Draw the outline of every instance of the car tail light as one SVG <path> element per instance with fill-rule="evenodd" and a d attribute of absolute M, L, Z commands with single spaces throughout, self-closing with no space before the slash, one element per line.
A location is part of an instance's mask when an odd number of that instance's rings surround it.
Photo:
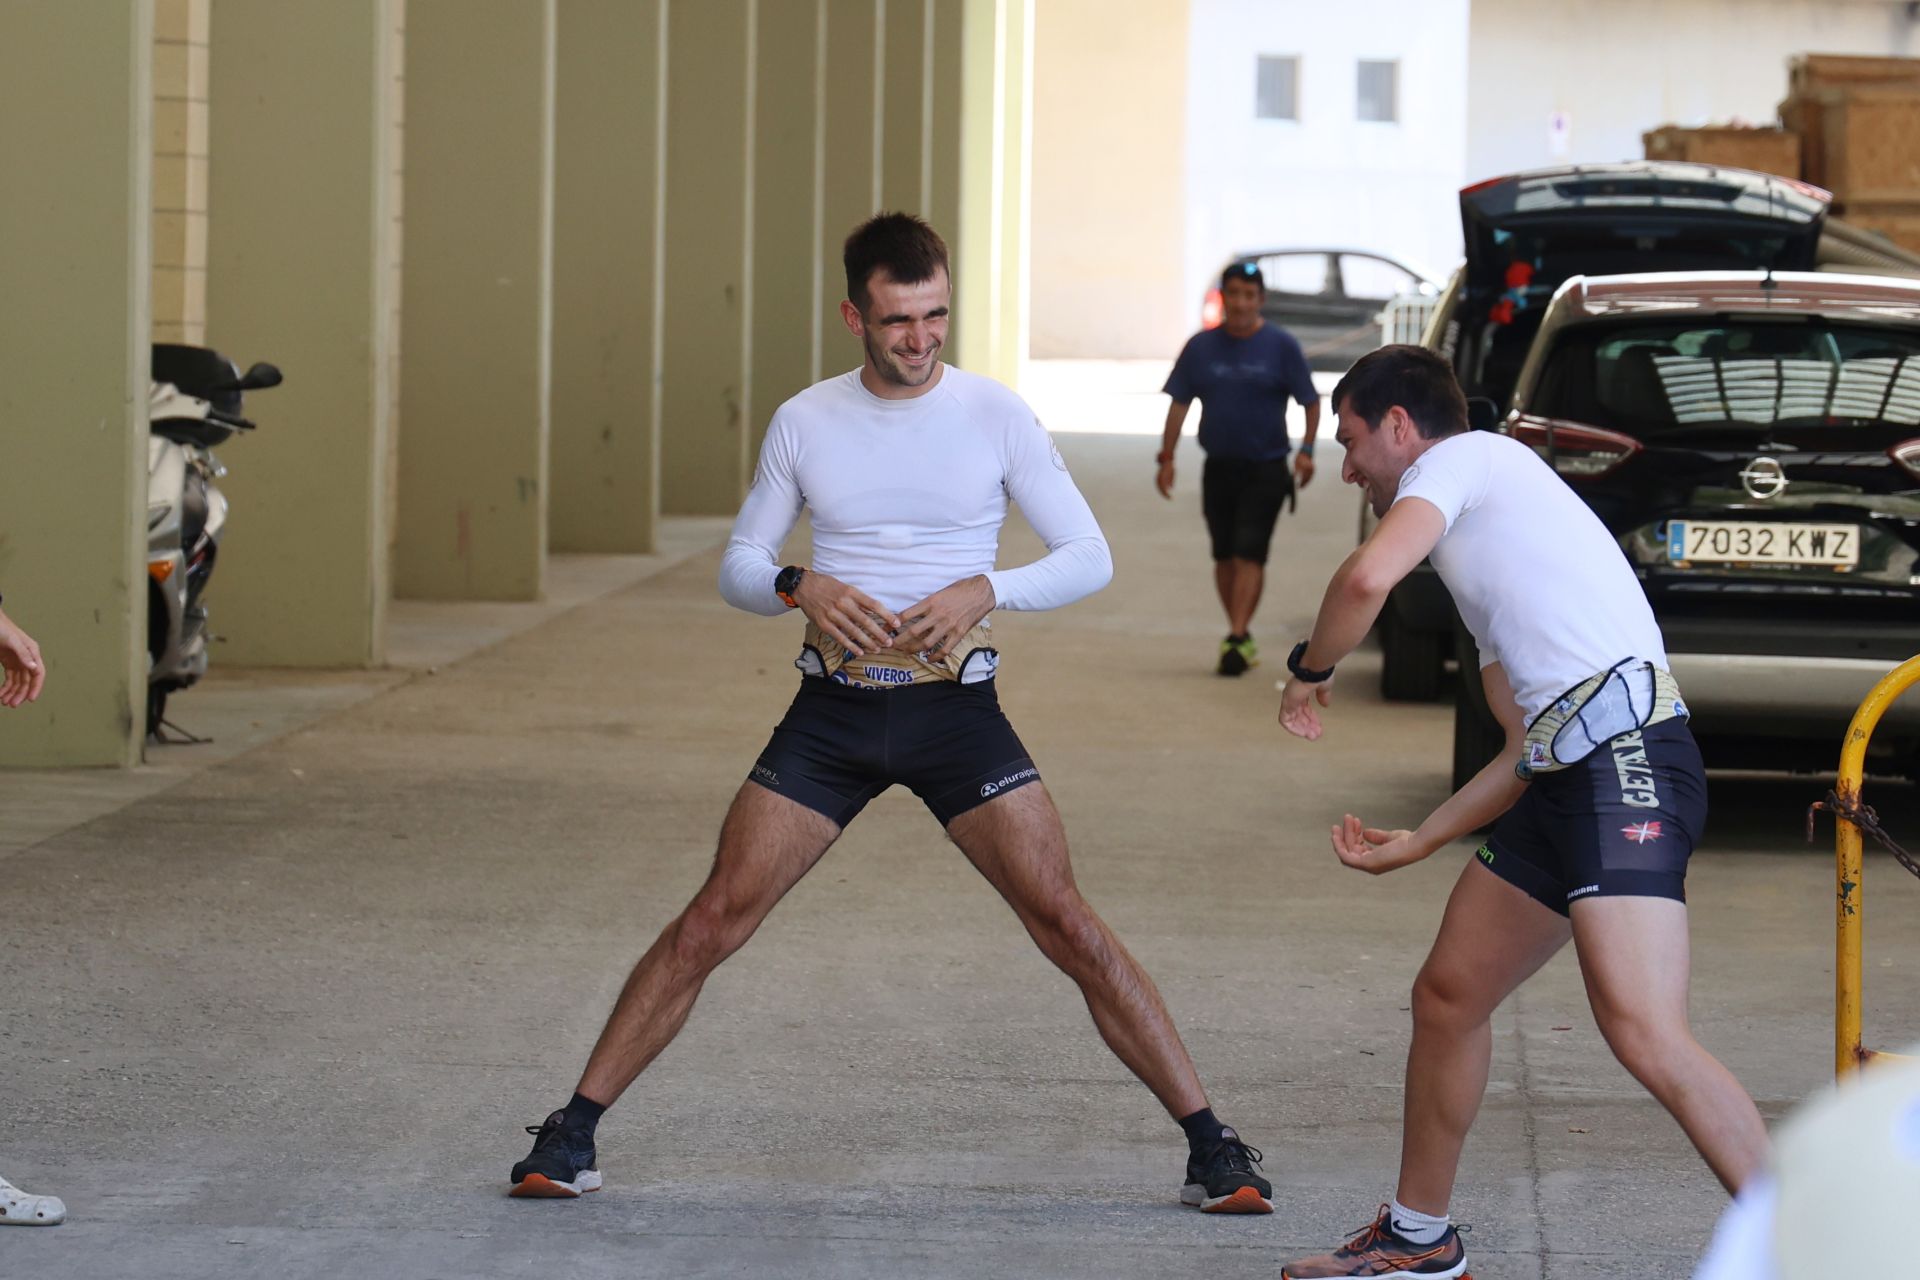
<path fill-rule="evenodd" d="M 1560 474 L 1569 479 L 1592 479 L 1617 469 L 1643 447 L 1640 442 L 1624 434 L 1585 425 L 1521 415 L 1509 421 L 1508 431 L 1513 437 L 1530 446 Z"/>
<path fill-rule="evenodd" d="M 1920 439 L 1912 439 L 1891 447 L 1888 452 L 1895 462 L 1917 479 L 1920 479 Z"/>
<path fill-rule="evenodd" d="M 1203 303 L 1201 320 L 1203 329 L 1212 329 L 1220 326 L 1224 319 L 1224 302 L 1221 290 L 1217 286 L 1208 289 Z"/>
<path fill-rule="evenodd" d="M 1513 175 L 1502 175 L 1479 181 L 1462 188 L 1459 194 L 1464 197 L 1510 180 Z"/>

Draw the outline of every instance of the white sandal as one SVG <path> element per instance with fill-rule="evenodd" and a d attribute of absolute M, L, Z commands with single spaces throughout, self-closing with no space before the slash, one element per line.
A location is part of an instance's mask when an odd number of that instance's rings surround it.
<path fill-rule="evenodd" d="M 64 1220 L 66 1211 L 63 1202 L 55 1197 L 26 1193 L 0 1177 L 0 1225 L 46 1226 L 59 1224 Z"/>

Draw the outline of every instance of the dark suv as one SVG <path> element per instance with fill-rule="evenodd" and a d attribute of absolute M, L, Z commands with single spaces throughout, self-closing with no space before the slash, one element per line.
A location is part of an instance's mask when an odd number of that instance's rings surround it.
<path fill-rule="evenodd" d="M 1477 425 L 1490 426 L 1504 414 L 1549 300 L 1570 277 L 1638 271 L 1742 269 L 1809 270 L 1821 259 L 1828 194 L 1804 183 L 1747 171 L 1675 162 L 1634 162 L 1537 170 L 1482 182 L 1461 191 L 1460 204 L 1466 259 L 1441 296 L 1422 343 L 1447 357 L 1476 411 Z M 1394 700 L 1430 701 L 1440 696 L 1445 659 L 1453 655 L 1455 614 L 1438 576 L 1423 568 L 1395 588 L 1376 629 L 1383 653 L 1382 694 Z"/>
<path fill-rule="evenodd" d="M 1858 702 L 1890 667 L 1920 651 L 1920 280 L 1814 273 L 1702 272 L 1572 279 L 1545 309 L 1532 350 L 1512 387 L 1512 410 L 1499 429 L 1534 447 L 1604 520 L 1639 576 L 1665 637 L 1672 667 L 1716 767 L 1830 768 Z M 1462 783 L 1496 753 L 1502 739 L 1476 679 L 1459 683 L 1453 774 Z M 1920 706 L 1894 707 L 1873 739 L 1880 768 L 1911 775 L 1920 770 Z M 1476 670 L 1465 640 L 1461 670 Z"/>

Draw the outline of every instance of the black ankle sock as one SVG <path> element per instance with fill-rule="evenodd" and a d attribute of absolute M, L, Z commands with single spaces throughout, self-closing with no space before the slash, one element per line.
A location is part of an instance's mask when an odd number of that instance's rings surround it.
<path fill-rule="evenodd" d="M 566 1128 L 583 1128 L 591 1135 L 607 1108 L 603 1105 L 585 1097 L 576 1091 L 564 1109 Z"/>
<path fill-rule="evenodd" d="M 1220 1141 L 1225 1128 L 1215 1115 L 1211 1108 L 1207 1106 L 1177 1121 L 1189 1138 L 1190 1146 L 1197 1148 Z"/>
<path fill-rule="evenodd" d="M 1250 632 L 1239 634 L 1231 634 L 1227 637 L 1230 643 L 1240 644 L 1248 642 L 1251 638 Z"/>

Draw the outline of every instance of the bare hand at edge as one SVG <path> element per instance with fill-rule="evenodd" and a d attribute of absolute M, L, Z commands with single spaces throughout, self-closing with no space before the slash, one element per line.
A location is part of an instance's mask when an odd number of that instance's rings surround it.
<path fill-rule="evenodd" d="M 1333 678 L 1316 684 L 1305 683 L 1295 677 L 1289 679 L 1283 691 L 1279 722 L 1288 732 L 1310 741 L 1318 740 L 1323 731 L 1322 721 L 1314 704 L 1316 698 L 1320 707 L 1330 706 Z"/>

